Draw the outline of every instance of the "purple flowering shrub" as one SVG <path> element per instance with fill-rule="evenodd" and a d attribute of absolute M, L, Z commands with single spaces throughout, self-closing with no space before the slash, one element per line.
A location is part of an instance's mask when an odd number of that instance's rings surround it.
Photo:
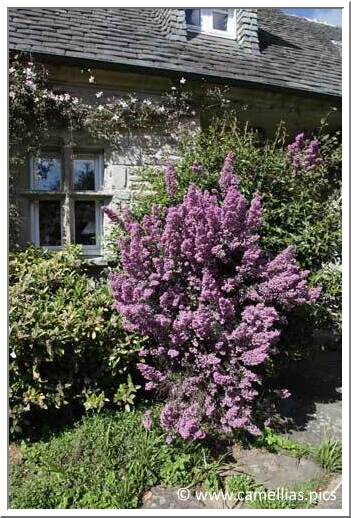
<path fill-rule="evenodd" d="M 311 171 L 319 166 L 324 162 L 320 155 L 320 143 L 318 139 L 306 140 L 304 133 L 299 133 L 293 142 L 287 146 L 287 159 L 292 165 L 293 171 L 295 174 L 302 171 Z"/>
<path fill-rule="evenodd" d="M 296 258 L 301 266 L 315 272 L 336 256 L 340 256 L 341 246 L 341 215 L 337 202 L 340 198 L 341 172 L 341 153 L 340 134 L 331 132 L 326 121 L 313 134 L 292 136 L 288 134 L 283 123 L 274 135 L 263 143 L 258 140 L 255 132 L 251 131 L 234 119 L 229 127 L 225 126 L 222 118 L 218 117 L 207 127 L 191 136 L 187 132 L 174 154 L 181 157 L 175 165 L 176 177 L 171 168 L 168 175 L 161 175 L 160 166 L 145 166 L 141 177 L 148 187 L 132 205 L 133 216 L 140 221 L 154 204 L 166 207 L 180 202 L 192 182 L 202 190 L 211 190 L 218 187 L 218 174 L 221 169 L 224 157 L 231 149 L 235 156 L 235 171 L 240 183 L 241 192 L 250 200 L 258 190 L 261 194 L 265 210 L 261 230 L 261 242 L 264 249 L 275 255 L 289 245 L 294 247 Z M 301 308 L 301 312 L 308 312 L 309 308 Z"/>
<path fill-rule="evenodd" d="M 152 345 L 141 350 L 138 367 L 145 380 L 145 390 L 159 393 L 166 401 L 160 416 L 160 424 L 169 434 L 168 441 L 177 434 L 188 440 L 203 439 L 208 432 L 215 431 L 226 433 L 242 428 L 253 434 L 260 434 L 255 409 L 261 397 L 262 367 L 277 351 L 281 325 L 285 314 L 296 306 L 311 302 L 319 296 L 319 289 L 309 289 L 307 285 L 308 271 L 301 271 L 295 262 L 293 249 L 289 247 L 272 259 L 267 258 L 260 247 L 260 228 L 262 216 L 261 198 L 258 193 L 249 205 L 240 191 L 238 181 L 233 173 L 233 155 L 229 153 L 222 169 L 218 190 L 202 191 L 192 183 L 181 202 L 167 208 L 163 216 L 156 206 L 139 222 L 134 222 L 127 214 L 123 221 L 124 237 L 120 238 L 121 270 L 111 275 L 115 307 L 123 317 L 125 329 L 148 336 Z M 166 172 L 172 190 L 175 185 L 169 163 Z"/>

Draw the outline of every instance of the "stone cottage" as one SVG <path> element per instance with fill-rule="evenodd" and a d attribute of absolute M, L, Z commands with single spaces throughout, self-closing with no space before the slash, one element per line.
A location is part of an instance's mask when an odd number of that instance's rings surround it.
<path fill-rule="evenodd" d="M 53 89 L 70 91 L 91 98 L 100 90 L 117 96 L 131 91 L 144 95 L 156 95 L 166 90 L 174 79 L 184 77 L 195 88 L 204 80 L 213 85 L 228 85 L 232 100 L 247 107 L 238 116 L 267 136 L 271 135 L 281 119 L 285 120 L 290 131 L 313 130 L 331 107 L 341 108 L 341 29 L 283 13 L 278 9 L 192 8 L 10 8 L 9 13 L 9 51 L 28 52 L 37 60 L 44 62 L 50 70 Z M 151 160 L 140 145 L 128 141 L 118 153 L 111 153 L 98 143 L 82 141 L 82 145 L 72 158 L 54 142 L 42 160 L 42 164 L 50 164 L 50 172 L 45 179 L 36 180 L 36 161 L 30 160 L 16 187 L 22 219 L 21 244 L 30 242 L 52 249 L 60 249 L 64 243 L 76 242 L 82 245 L 85 254 L 98 263 L 104 261 L 103 237 L 108 225 L 101 209 L 103 204 L 121 205 L 128 202 L 138 177 L 138 168 Z M 97 83 L 89 85 L 81 73 L 82 67 L 92 67 Z M 330 118 L 331 130 L 341 127 L 341 117 L 339 109 Z"/>

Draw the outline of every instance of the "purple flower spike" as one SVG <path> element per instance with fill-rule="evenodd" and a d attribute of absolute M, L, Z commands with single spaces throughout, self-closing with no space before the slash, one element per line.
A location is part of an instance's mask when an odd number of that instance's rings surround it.
<path fill-rule="evenodd" d="M 219 185 L 222 191 L 225 192 L 232 186 L 237 186 L 237 181 L 234 175 L 233 164 L 234 160 L 234 156 L 233 152 L 229 152 L 226 157 L 224 162 L 219 181 Z"/>
<path fill-rule="evenodd" d="M 203 168 L 199 163 L 195 161 L 195 163 L 194 161 L 191 168 L 193 173 L 194 172 L 196 174 L 200 174 L 203 170 Z"/>
<path fill-rule="evenodd" d="M 143 416 L 143 425 L 146 430 L 150 430 L 152 426 L 152 424 L 151 411 L 146 411 Z"/>
<path fill-rule="evenodd" d="M 323 161 L 320 155 L 320 142 L 316 137 L 308 143 L 303 133 L 296 135 L 294 142 L 287 146 L 287 156 L 288 160 L 292 165 L 294 174 L 302 170 L 311 171 L 323 163 Z"/>
<path fill-rule="evenodd" d="M 176 195 L 177 189 L 176 172 L 173 165 L 169 162 L 168 162 L 165 169 L 165 179 L 166 191 L 169 197 L 173 198 Z"/>

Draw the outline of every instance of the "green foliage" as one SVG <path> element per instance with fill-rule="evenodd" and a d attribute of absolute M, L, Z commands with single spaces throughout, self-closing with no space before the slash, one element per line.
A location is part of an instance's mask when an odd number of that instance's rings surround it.
<path fill-rule="evenodd" d="M 160 480 L 162 484 L 172 486 L 192 486 L 203 481 L 214 483 L 215 478 L 219 481 L 217 473 L 222 461 L 222 457 L 218 460 L 214 460 L 208 448 L 198 443 L 186 443 L 180 439 L 175 439 L 173 448 L 168 447 L 161 449 L 160 454 L 163 461 L 163 465 L 160 471 Z"/>
<path fill-rule="evenodd" d="M 316 271 L 325 262 L 340 252 L 341 242 L 340 193 L 341 171 L 341 149 L 339 135 L 329 135 L 327 121 L 324 121 L 317 135 L 320 141 L 323 164 L 312 170 L 294 174 L 286 155 L 286 147 L 294 138 L 287 135 L 283 124 L 278 128 L 274 138 L 263 143 L 259 139 L 257 134 L 246 126 L 242 127 L 235 119 L 230 122 L 217 119 L 207 128 L 192 135 L 188 133 L 181 142 L 178 154 L 183 158 L 176 164 L 178 188 L 176 200 L 170 200 L 166 193 L 163 175 L 158 167 L 146 168 L 142 176 L 150 188 L 138 198 L 134 208 L 135 214 L 141 216 L 147 212 L 151 204 L 158 203 L 163 207 L 180 200 L 186 191 L 189 183 L 193 182 L 205 189 L 211 189 L 216 187 L 223 160 L 229 150 L 233 151 L 235 158 L 235 170 L 240 181 L 241 189 L 249 200 L 257 190 L 263 195 L 264 218 L 263 227 L 263 245 L 269 252 L 276 253 L 291 244 L 295 247 L 298 259 L 302 266 Z M 194 161 L 202 166 L 202 172 L 193 172 L 191 167 Z"/>
<path fill-rule="evenodd" d="M 18 433 L 35 419 L 52 410 L 85 405 L 86 410 L 99 410 L 117 394 L 116 401 L 125 405 L 133 404 L 136 391 L 139 387 L 134 385 L 131 376 L 136 356 L 143 340 L 133 334 L 128 334 L 122 330 L 120 318 L 112 308 L 112 297 L 104 280 L 95 280 L 88 275 L 78 247 L 71 246 L 62 252 L 50 252 L 32 247 L 23 252 L 11 253 L 9 262 L 10 284 L 9 292 L 10 354 L 10 388 L 11 432 Z"/>
<path fill-rule="evenodd" d="M 312 283 L 321 286 L 322 290 L 321 296 L 313 308 L 315 324 L 320 328 L 327 329 L 335 332 L 337 335 L 341 336 L 342 315 L 342 273 L 341 264 L 339 260 L 326 264 L 312 276 Z"/>
<path fill-rule="evenodd" d="M 253 499 L 248 502 L 248 507 L 256 509 L 298 509 L 313 508 L 317 503 L 317 496 L 322 480 L 312 480 L 309 481 L 292 488 L 283 488 L 283 491 L 277 490 L 272 496 L 272 491 L 268 491 L 266 490 L 255 495 Z"/>
<path fill-rule="evenodd" d="M 189 485 L 192 481 L 189 475 L 189 468 L 191 464 L 191 458 L 190 454 L 183 453 L 179 454 L 174 458 L 167 459 L 167 460 L 161 471 L 161 477 L 163 482 L 167 485 L 172 486 L 182 484 L 185 482 L 185 485 Z"/>
<path fill-rule="evenodd" d="M 109 264 L 109 265 L 117 267 L 120 263 L 120 252 L 119 248 L 118 243 L 119 238 L 123 236 L 123 232 L 119 226 L 111 223 L 110 226 L 105 233 L 103 240 L 104 253 Z"/>
<path fill-rule="evenodd" d="M 285 437 L 275 432 L 271 428 L 267 427 L 263 430 L 262 435 L 256 438 L 254 444 L 258 447 L 262 447 L 266 449 L 271 452 L 279 452 L 279 450 L 284 450 L 294 456 L 300 458 L 304 456 L 308 456 L 311 452 L 311 448 L 309 445 L 292 440 Z"/>
<path fill-rule="evenodd" d="M 22 464 L 12 467 L 10 477 L 10 504 L 12 508 L 136 508 L 140 503 L 142 494 L 150 487 L 156 484 L 177 484 L 184 486 L 196 480 L 202 480 L 218 466 L 205 446 L 190 446 L 180 441 L 170 445 L 165 444 L 165 435 L 158 429 L 145 430 L 142 424 L 142 411 L 133 411 L 128 413 L 119 412 L 114 415 L 101 414 L 86 418 L 73 429 L 62 433 L 46 442 L 39 442 L 29 446 L 22 444 L 23 458 Z"/>
<path fill-rule="evenodd" d="M 221 480 L 219 476 L 214 472 L 210 472 L 206 477 L 203 484 L 203 488 L 205 492 L 212 493 L 218 493 L 221 489 Z"/>
<path fill-rule="evenodd" d="M 86 399 L 84 403 L 84 407 L 87 412 L 91 410 L 95 411 L 99 413 L 105 405 L 105 403 L 109 401 L 105 396 L 105 395 L 104 391 L 100 392 L 101 393 L 96 392 L 92 392 L 89 390 L 85 392 L 85 397 Z"/>
<path fill-rule="evenodd" d="M 234 475 L 230 476 L 225 479 L 225 489 L 227 493 L 231 495 L 232 498 L 236 498 L 238 496 L 241 498 L 249 492 L 254 491 L 259 485 L 253 480 L 251 476 L 244 474 Z"/>
<path fill-rule="evenodd" d="M 136 394 L 141 387 L 140 385 L 134 385 L 130 374 L 128 374 L 127 379 L 127 383 L 123 383 L 119 385 L 118 389 L 115 394 L 113 400 L 118 406 L 122 406 L 128 413 L 131 409 L 131 405 L 134 405 Z"/>
<path fill-rule="evenodd" d="M 341 442 L 335 439 L 328 438 L 324 440 L 318 447 L 315 452 L 315 458 L 318 463 L 325 469 L 330 472 L 336 472 L 338 473 L 342 471 L 342 446 Z"/>

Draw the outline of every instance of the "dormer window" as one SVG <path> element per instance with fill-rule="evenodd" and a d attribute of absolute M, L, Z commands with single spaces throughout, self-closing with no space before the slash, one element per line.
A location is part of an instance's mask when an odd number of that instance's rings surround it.
<path fill-rule="evenodd" d="M 201 9 L 187 9 L 185 10 L 186 18 L 186 22 L 189 27 L 196 27 L 200 29 L 201 25 Z"/>
<path fill-rule="evenodd" d="M 236 30 L 235 9 L 214 8 L 210 9 L 204 9 L 185 9 L 187 27 L 189 31 L 206 33 L 227 38 L 236 38 Z"/>

